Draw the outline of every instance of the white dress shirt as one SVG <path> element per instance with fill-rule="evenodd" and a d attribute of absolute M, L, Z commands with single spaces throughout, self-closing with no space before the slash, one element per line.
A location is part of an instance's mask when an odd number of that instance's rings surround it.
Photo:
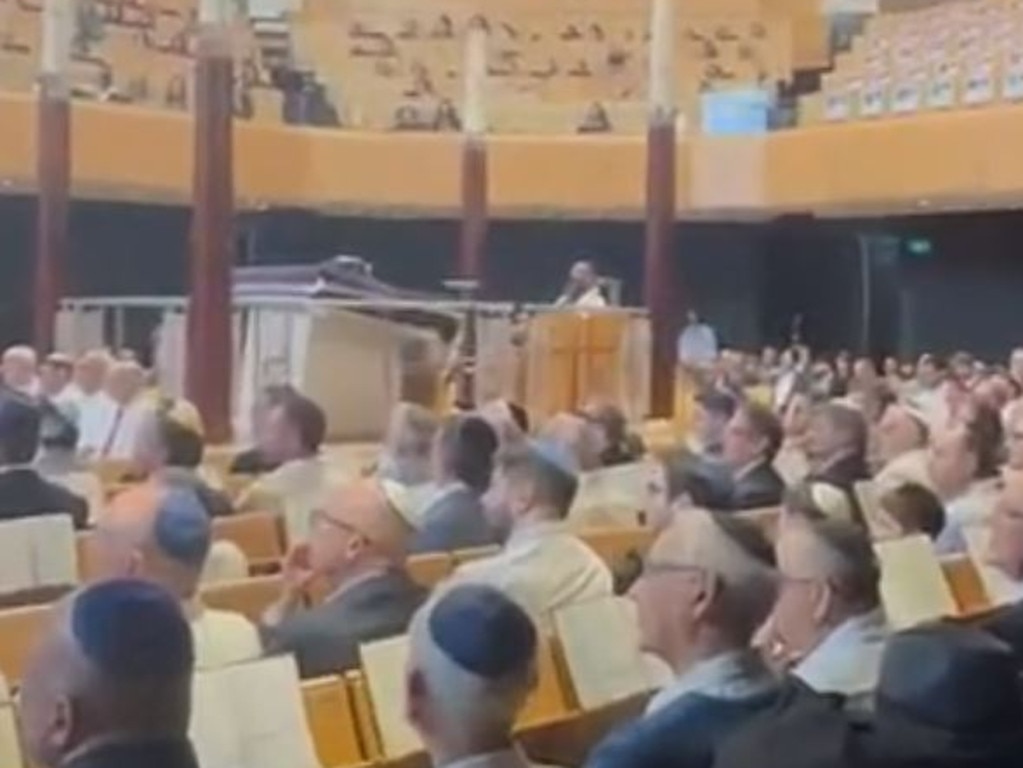
<path fill-rule="evenodd" d="M 700 694 L 708 697 L 732 701 L 739 701 L 766 693 L 777 685 L 776 680 L 757 654 L 751 650 L 738 650 L 719 654 L 696 664 L 662 689 L 647 705 L 646 715 L 653 714 L 688 694 Z"/>
<path fill-rule="evenodd" d="M 882 657 L 889 630 L 883 609 L 879 608 L 872 611 L 852 617 L 837 627 L 797 665 L 792 672 L 810 687 L 821 693 L 835 693 L 849 697 L 852 706 L 859 706 L 868 702 L 879 678 Z"/>
<path fill-rule="evenodd" d="M 274 470 L 260 477 L 246 492 L 246 497 L 252 497 L 263 511 L 275 511 L 283 514 L 289 542 L 304 541 L 308 536 L 312 511 L 323 508 L 330 489 L 344 478 L 331 472 L 326 463 L 317 455 L 286 462 Z M 244 499 L 241 506 L 247 507 Z"/>
<path fill-rule="evenodd" d="M 202 669 L 214 669 L 256 659 L 262 655 L 262 648 L 258 632 L 254 625 L 244 616 L 234 612 L 214 610 L 201 607 L 196 616 L 191 619 L 190 624 L 193 640 L 196 667 Z"/>
<path fill-rule="evenodd" d="M 563 295 L 556 301 L 556 306 L 572 306 L 582 308 L 606 308 L 607 302 L 598 286 L 594 286 L 582 294 L 573 301 L 567 295 Z"/>
<path fill-rule="evenodd" d="M 874 486 L 879 496 L 900 486 L 907 483 L 916 483 L 933 490 L 933 486 L 928 469 L 928 453 L 926 449 L 913 449 L 889 461 L 876 475 L 874 479 Z"/>
<path fill-rule="evenodd" d="M 138 433 L 147 414 L 152 412 L 151 405 L 139 397 L 129 404 L 119 404 L 103 392 L 95 395 L 85 397 L 80 401 L 79 432 L 79 450 L 90 454 L 93 458 L 104 459 L 129 460 L 134 455 Z"/>
<path fill-rule="evenodd" d="M 696 323 L 685 327 L 678 338 L 677 352 L 679 362 L 690 365 L 708 365 L 714 362 L 718 353 L 718 343 L 716 334 L 711 326 L 703 323 Z"/>
<path fill-rule="evenodd" d="M 1015 579 L 1002 569 L 994 565 L 986 563 L 977 564 L 981 570 L 982 582 L 992 605 L 997 606 L 1013 605 L 1023 600 L 1023 581 Z"/>
<path fill-rule="evenodd" d="M 607 566 L 595 552 L 569 531 L 565 524 L 558 522 L 532 523 L 513 532 L 500 553 L 492 557 L 463 564 L 454 574 L 454 583 L 484 583 L 501 590 L 531 615 L 543 631 L 550 631 L 552 614 L 565 606 L 594 599 L 611 596 L 613 592 L 612 576 Z"/>
<path fill-rule="evenodd" d="M 968 527 L 985 524 L 994 508 L 1000 491 L 1001 477 L 995 477 L 976 481 L 962 495 L 945 503 L 946 523 L 935 544 L 936 551 L 940 555 L 954 554 L 965 551 L 966 545 L 964 530 Z"/>

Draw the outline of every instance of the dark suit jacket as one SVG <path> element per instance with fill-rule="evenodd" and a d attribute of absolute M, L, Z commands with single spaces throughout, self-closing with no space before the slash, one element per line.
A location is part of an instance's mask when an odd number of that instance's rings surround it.
<path fill-rule="evenodd" d="M 265 459 L 257 448 L 250 448 L 242 451 L 235 455 L 229 469 L 230 473 L 235 474 L 262 474 L 270 472 L 277 468 L 278 465 Z"/>
<path fill-rule="evenodd" d="M 404 634 L 413 615 L 426 597 L 426 591 L 410 579 L 406 572 L 395 569 L 359 582 L 318 606 L 289 617 L 276 627 L 263 627 L 262 632 L 265 649 L 269 653 L 293 653 L 296 657 L 302 678 L 309 678 L 338 673 L 359 666 L 359 644 Z"/>
<path fill-rule="evenodd" d="M 66 513 L 72 516 L 76 529 L 86 528 L 88 517 L 88 505 L 86 501 L 62 487 L 43 479 L 34 469 L 24 468 L 0 472 L 0 521 L 17 519 L 55 513 Z"/>
<path fill-rule="evenodd" d="M 784 481 L 769 462 L 762 462 L 736 481 L 733 493 L 732 510 L 749 510 L 780 505 L 784 491 Z"/>
<path fill-rule="evenodd" d="M 772 691 L 746 699 L 727 700 L 694 693 L 684 695 L 661 710 L 617 729 L 596 748 L 587 761 L 586 768 L 711 768 L 719 744 L 736 728 L 773 704 L 777 692 Z"/>
<path fill-rule="evenodd" d="M 417 553 L 446 552 L 500 543 L 499 539 L 486 519 L 480 495 L 471 489 L 459 486 L 441 496 L 428 506 L 421 517 L 418 534 L 412 546 L 412 551 Z"/>
<path fill-rule="evenodd" d="M 111 743 L 86 752 L 66 764 L 65 768 L 198 768 L 198 763 L 191 745 L 187 738 L 179 741 L 144 741 Z"/>

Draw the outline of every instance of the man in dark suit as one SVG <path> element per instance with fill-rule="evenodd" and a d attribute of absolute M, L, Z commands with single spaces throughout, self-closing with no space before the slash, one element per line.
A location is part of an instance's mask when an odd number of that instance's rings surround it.
<path fill-rule="evenodd" d="M 433 457 L 436 491 L 427 502 L 418 524 L 419 532 L 412 546 L 414 552 L 442 552 L 498 544 L 499 540 L 484 514 L 482 496 L 489 487 L 498 441 L 497 435 L 488 423 L 479 417 L 456 415 L 446 420 L 434 440 Z"/>
<path fill-rule="evenodd" d="M 21 683 L 20 723 L 27 764 L 68 768 L 198 768 L 188 736 L 192 674 L 194 663 L 191 631 L 177 601 L 158 586 L 137 580 L 108 580 L 79 591 L 57 606 L 51 627 L 36 646 Z"/>
<path fill-rule="evenodd" d="M 722 457 L 732 472 L 735 486 L 730 508 L 734 510 L 748 510 L 780 505 L 785 483 L 773 466 L 773 461 L 781 445 L 783 434 L 780 422 L 771 410 L 761 405 L 747 402 L 741 405 L 729 421 L 724 432 Z"/>
<path fill-rule="evenodd" d="M 805 448 L 810 468 L 807 482 L 822 482 L 832 485 L 846 493 L 853 509 L 862 517 L 854 490 L 855 483 L 870 477 L 866 458 L 868 434 L 866 422 L 863 416 L 855 407 L 836 402 L 829 402 L 817 406 L 811 414 Z"/>
<path fill-rule="evenodd" d="M 630 593 L 637 605 L 643 649 L 658 656 L 670 666 L 676 677 L 652 699 L 643 717 L 613 732 L 590 756 L 586 768 L 709 768 L 714 762 L 716 751 L 727 735 L 774 702 L 778 690 L 773 676 L 750 645 L 753 634 L 770 613 L 776 592 L 772 547 L 756 525 L 739 517 L 691 509 L 658 536 L 648 556 L 644 571 Z"/>
<path fill-rule="evenodd" d="M 298 545 L 289 553 L 284 566 L 284 587 L 281 598 L 264 613 L 262 632 L 266 652 L 294 653 L 304 679 L 342 671 L 358 666 L 358 646 L 363 643 L 404 634 L 413 615 L 425 597 L 425 591 L 411 580 L 403 566 L 411 529 L 390 497 L 390 486 L 375 480 L 362 480 L 335 490 L 324 509 L 313 514 L 309 542 Z M 314 578 L 322 579 L 329 591 L 322 604 L 308 609 L 301 608 L 304 591 Z"/>
<path fill-rule="evenodd" d="M 26 398 L 15 393 L 0 394 L 0 521 L 49 514 L 67 514 L 71 516 L 76 528 L 85 528 L 89 512 L 87 502 L 64 488 L 43 479 L 32 465 L 39 448 L 41 419 L 39 407 Z"/>

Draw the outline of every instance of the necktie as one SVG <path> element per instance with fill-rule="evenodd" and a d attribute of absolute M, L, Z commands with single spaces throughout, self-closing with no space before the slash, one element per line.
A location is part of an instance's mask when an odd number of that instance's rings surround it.
<path fill-rule="evenodd" d="M 118 406 L 116 414 L 100 455 L 106 458 L 112 449 L 124 415 L 125 410 L 124 406 Z"/>

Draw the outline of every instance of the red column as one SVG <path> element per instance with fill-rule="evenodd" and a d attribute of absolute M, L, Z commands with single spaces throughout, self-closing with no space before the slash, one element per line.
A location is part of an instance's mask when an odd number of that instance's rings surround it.
<path fill-rule="evenodd" d="M 65 273 L 69 262 L 68 245 L 68 224 L 70 193 L 70 95 L 67 78 L 70 44 L 70 4 L 65 0 L 47 0 L 43 10 L 42 64 L 39 81 L 36 158 L 38 194 L 37 198 L 36 237 L 33 296 L 33 341 L 38 351 L 43 354 L 53 350 L 57 310 L 65 285 Z"/>
<path fill-rule="evenodd" d="M 232 139 L 233 65 L 229 30 L 219 5 L 204 0 L 200 12 L 200 26 L 193 101 L 195 113 L 193 182 L 193 213 L 191 231 L 191 256 L 186 387 L 188 396 L 202 413 L 208 441 L 221 442 L 230 440 L 233 345 L 232 338 L 232 267 L 234 259 L 234 209 Z"/>
<path fill-rule="evenodd" d="M 468 28 L 464 61 L 463 138 L 461 164 L 461 201 L 462 209 L 460 239 L 458 258 L 458 277 L 465 279 L 478 280 L 482 289 L 488 218 L 488 186 L 486 124 L 483 102 L 486 79 L 487 31 L 480 25 L 474 23 Z"/>
<path fill-rule="evenodd" d="M 649 312 L 652 345 L 651 364 L 651 417 L 670 417 L 674 410 L 675 379 L 677 362 L 676 341 L 680 320 L 680 287 L 673 241 L 676 200 L 675 154 L 676 148 L 674 97 L 672 79 L 674 31 L 672 0 L 655 0 L 651 22 L 651 43 L 650 112 L 647 144 L 645 242 L 644 263 L 644 301 Z"/>

